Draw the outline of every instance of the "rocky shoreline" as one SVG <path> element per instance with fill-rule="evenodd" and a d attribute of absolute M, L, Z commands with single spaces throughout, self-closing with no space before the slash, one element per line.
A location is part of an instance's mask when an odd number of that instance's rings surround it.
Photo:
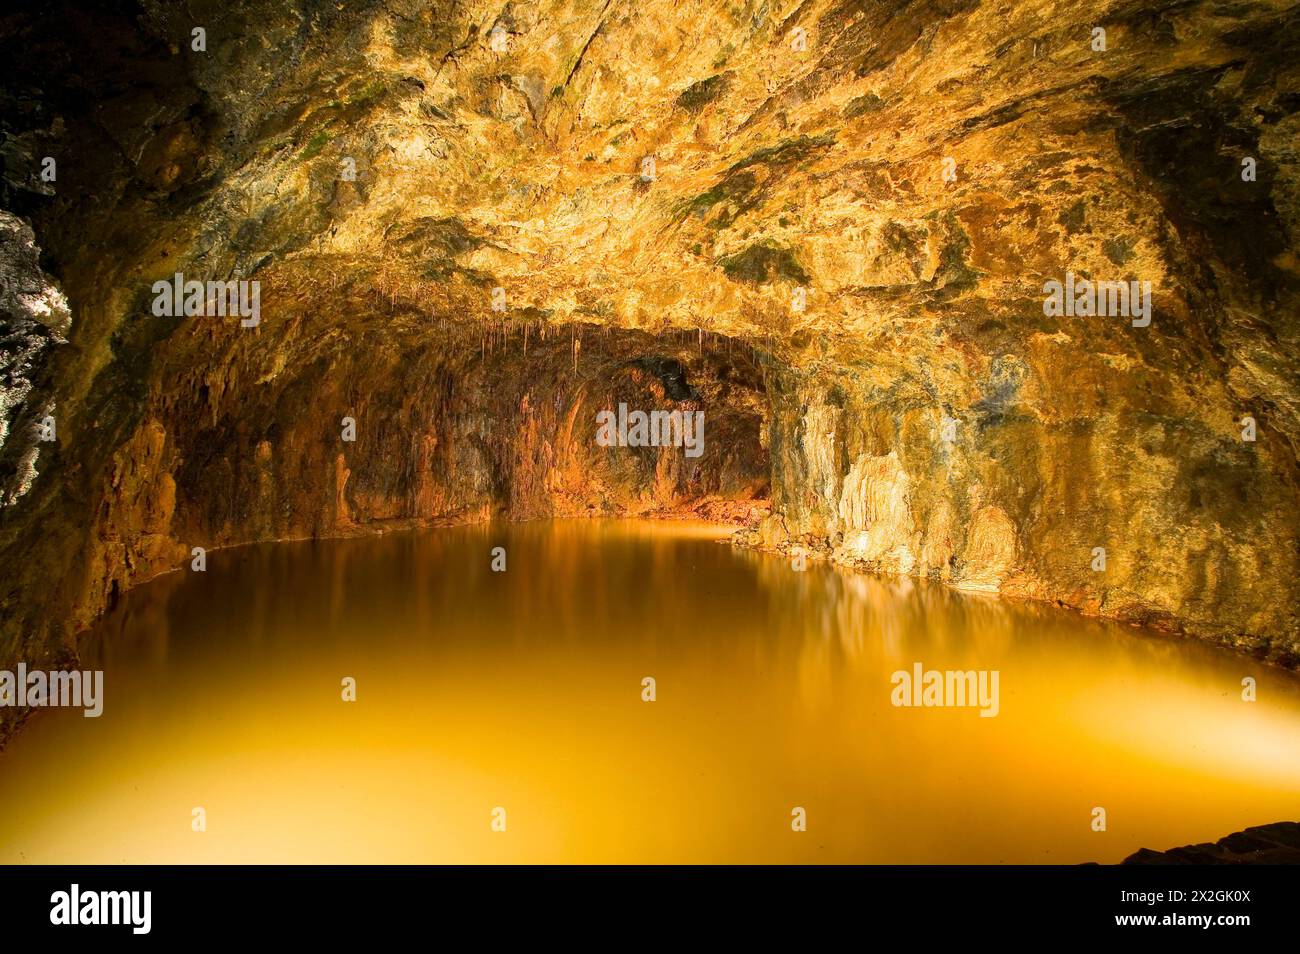
<path fill-rule="evenodd" d="M 1143 848 L 1123 860 L 1122 865 L 1253 865 L 1300 864 L 1300 822 L 1284 821 L 1244 829 L 1224 837 L 1213 843 L 1202 843 L 1159 851 Z"/>

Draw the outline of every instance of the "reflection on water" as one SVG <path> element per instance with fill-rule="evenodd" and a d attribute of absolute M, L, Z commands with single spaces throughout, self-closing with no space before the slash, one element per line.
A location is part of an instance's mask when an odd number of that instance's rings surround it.
<path fill-rule="evenodd" d="M 718 545 L 716 529 L 640 523 L 575 523 L 445 529 L 346 541 L 271 545 L 210 553 L 207 574 L 174 574 L 130 593 L 87 641 L 87 664 L 105 668 L 105 714 L 97 721 L 70 710 L 40 711 L 0 758 L 0 862 L 1045 862 L 1116 861 L 1142 846 L 1161 848 L 1213 839 L 1248 825 L 1300 817 L 1300 688 L 1294 678 L 1240 657 L 1038 607 L 817 566 L 795 573 L 786 561 Z M 889 675 L 920 661 L 927 669 L 999 669 L 1000 715 L 981 719 L 975 709 L 893 708 Z M 508 571 L 491 573 L 489 549 L 506 546 Z M 1241 702 L 1241 679 L 1258 678 L 1258 702 Z M 342 677 L 357 679 L 357 702 L 340 701 Z M 643 676 L 657 679 L 657 702 L 641 701 Z M 791 831 L 793 807 L 806 808 L 808 831 Z M 1091 831 L 1092 809 L 1106 808 L 1108 831 Z M 191 809 L 206 809 L 207 832 L 191 831 Z M 506 808 L 507 831 L 491 831 L 492 810 Z"/>

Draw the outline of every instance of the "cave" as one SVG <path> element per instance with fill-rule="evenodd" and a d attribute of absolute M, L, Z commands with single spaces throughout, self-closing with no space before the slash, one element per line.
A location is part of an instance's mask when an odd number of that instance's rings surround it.
<path fill-rule="evenodd" d="M 1300 14 L 1288 1 L 839 0 L 714 5 L 533 0 L 12 1 L 0 16 L 0 672 L 39 675 L 49 691 L 0 698 L 0 859 L 5 863 L 1107 864 L 1165 859 L 1300 861 L 1300 256 Z M 93 718 L 79 692 L 103 676 Z M 65 756 L 103 752 L 98 769 Z M 707 834 L 681 820 L 712 816 Z"/>

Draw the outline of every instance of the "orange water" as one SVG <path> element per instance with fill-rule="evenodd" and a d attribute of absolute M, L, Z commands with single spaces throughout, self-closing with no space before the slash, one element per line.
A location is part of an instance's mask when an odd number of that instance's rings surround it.
<path fill-rule="evenodd" d="M 283 544 L 210 552 L 207 573 L 177 573 L 132 591 L 87 639 L 87 658 L 105 670 L 105 712 L 98 720 L 67 709 L 40 711 L 0 757 L 0 862 L 1115 862 L 1137 849 L 1212 840 L 1251 824 L 1300 819 L 1300 686 L 1295 678 L 1243 657 L 1035 606 L 813 565 L 798 573 L 784 560 L 719 544 L 719 529 L 665 524 L 586 522 L 444 529 L 327 543 Z M 970 708 L 893 707 L 891 674 L 920 662 L 927 669 L 998 670 L 1001 711 L 991 719 Z M 507 571 L 491 572 L 491 547 L 506 547 Z M 1244 676 L 1258 679 L 1258 702 L 1241 700 Z M 357 680 L 357 702 L 342 701 L 342 678 Z M 642 701 L 642 678 L 656 679 L 656 701 Z M 793 809 L 805 809 L 807 831 L 792 831 Z M 1106 809 L 1106 831 L 1092 830 L 1095 807 Z M 193 831 L 194 808 L 205 809 L 206 831 Z M 493 831 L 493 810 L 504 809 L 505 831 Z"/>

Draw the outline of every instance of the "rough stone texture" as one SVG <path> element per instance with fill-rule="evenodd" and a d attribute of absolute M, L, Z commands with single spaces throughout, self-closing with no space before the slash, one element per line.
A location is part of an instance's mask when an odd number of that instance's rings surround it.
<path fill-rule="evenodd" d="M 1184 630 L 1293 664 L 1300 656 L 1298 487 L 1300 283 L 1300 9 L 1285 0 L 1129 0 L 1083 5 L 1052 0 L 815 0 L 774 4 L 379 2 L 116 0 L 95 9 L 29 4 L 0 16 L 0 204 L 29 218 L 77 318 L 37 397 L 60 408 L 60 440 L 30 492 L 0 516 L 5 658 L 59 648 L 121 588 L 169 564 L 187 545 L 352 531 L 387 522 L 466 518 L 500 506 L 517 515 L 647 509 L 716 497 L 754 498 L 770 466 L 772 512 L 743 542 L 770 548 L 804 547 L 842 561 Z M 576 423 L 617 392 L 629 360 L 688 357 L 690 377 L 713 389 L 708 410 L 744 438 L 689 475 L 658 459 L 595 465 Z M 179 270 L 191 278 L 258 279 L 263 323 L 252 330 L 229 318 L 154 318 L 149 287 Z M 1154 320 L 1044 315 L 1043 283 L 1076 275 L 1152 282 Z M 334 444 L 341 414 L 360 422 L 357 446 Z M 37 176 L 42 155 L 60 158 L 53 190 Z M 1242 416 L 1256 418 L 1258 440 L 1241 440 Z M 1108 550 L 1104 574 L 1089 568 L 1096 546 Z M 1244 157 L 1257 159 L 1257 181 L 1241 180 Z M 202 26 L 207 51 L 191 50 L 191 29 Z M 509 311 L 493 312 L 491 290 L 500 286 Z"/>
<path fill-rule="evenodd" d="M 67 301 L 55 282 L 39 267 L 39 253 L 30 224 L 9 213 L 0 212 L 0 506 L 10 505 L 28 491 L 35 478 L 41 443 L 36 427 L 55 409 L 49 400 L 27 400 L 35 388 L 39 394 L 51 348 L 66 344 L 71 321 Z"/>
<path fill-rule="evenodd" d="M 1224 837 L 1217 842 L 1185 846 L 1161 852 L 1143 848 L 1126 859 L 1121 864 L 1130 865 L 1207 865 L 1300 864 L 1300 822 L 1280 822 L 1267 825 L 1251 827 Z"/>

